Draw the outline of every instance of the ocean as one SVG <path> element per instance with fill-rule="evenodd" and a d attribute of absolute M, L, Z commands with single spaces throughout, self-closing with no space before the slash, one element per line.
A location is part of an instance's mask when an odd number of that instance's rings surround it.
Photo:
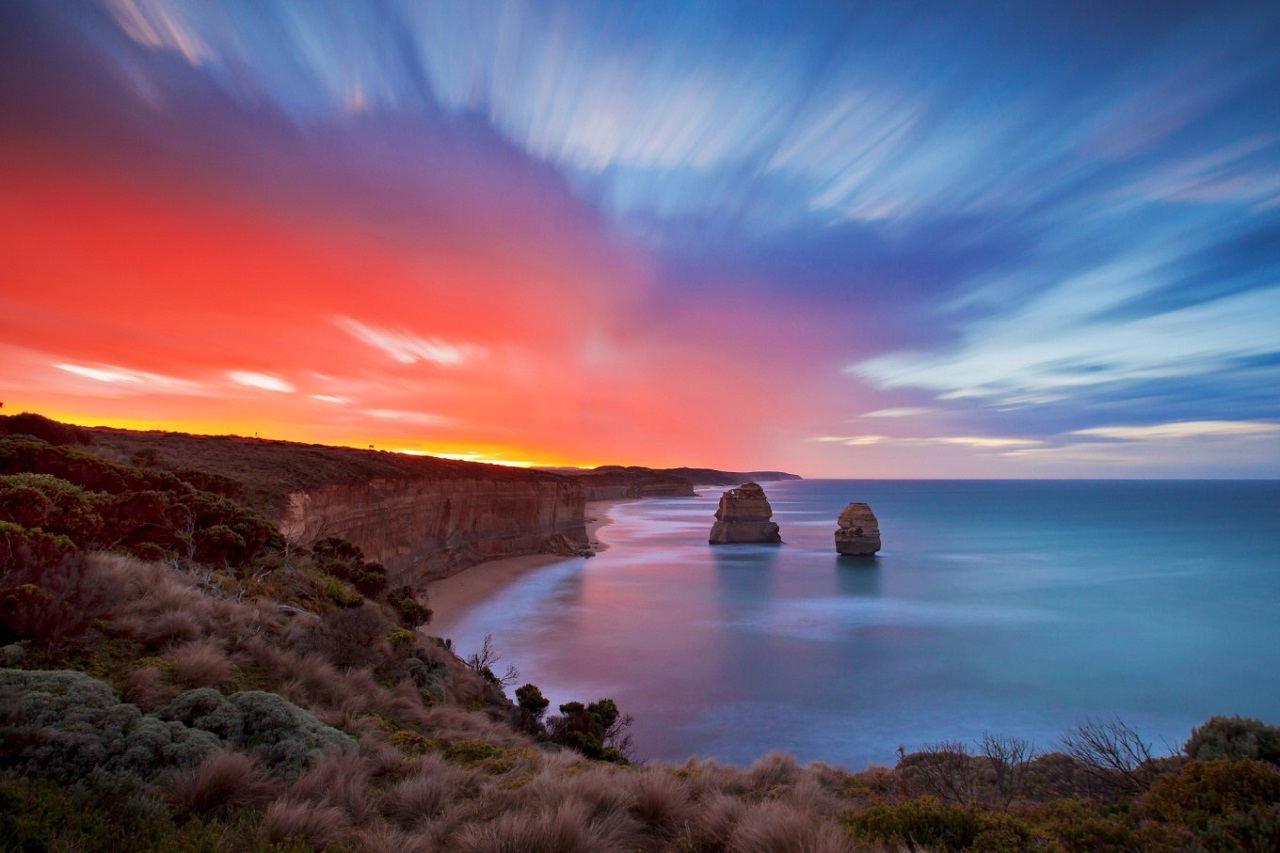
<path fill-rule="evenodd" d="M 1280 724 L 1280 481 L 877 481 L 806 480 L 764 484 L 784 541 L 782 545 L 709 546 L 706 540 L 722 488 L 701 488 L 697 498 L 658 498 L 614 506 L 599 535 L 611 548 L 593 558 L 565 560 L 525 574 L 474 608 L 427 629 L 452 638 L 461 654 L 477 651 L 488 633 L 501 656 L 554 703 L 610 697 L 635 719 L 631 730 L 640 760 L 682 761 L 692 755 L 745 765 L 774 748 L 852 769 L 894 763 L 899 746 L 909 752 L 939 741 L 975 742 L 984 732 L 1023 737 L 1049 752 L 1078 720 L 1120 717 L 1163 752 L 1181 746 L 1193 726 L 1216 714 L 1252 716 Z M 837 557 L 832 543 L 837 514 L 854 500 L 869 502 L 879 521 L 884 547 L 876 558 Z"/>

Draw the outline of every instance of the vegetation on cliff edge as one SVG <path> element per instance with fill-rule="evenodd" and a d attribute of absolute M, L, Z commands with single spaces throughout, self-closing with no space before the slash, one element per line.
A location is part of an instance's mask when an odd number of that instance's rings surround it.
<path fill-rule="evenodd" d="M 1045 754 L 1015 737 L 986 735 L 977 744 L 939 743 L 901 756 L 896 765 L 853 772 L 772 752 L 745 769 L 694 758 L 679 766 L 630 764 L 626 715 L 609 699 L 561 704 L 555 716 L 537 685 L 523 684 L 510 701 L 502 689 L 517 682 L 489 643 L 463 660 L 446 641 L 417 630 L 431 617 L 420 591 L 388 585 L 385 570 L 343 539 L 322 540 L 308 552 L 284 548 L 240 482 L 155 466 L 146 453 L 127 465 L 88 454 L 77 428 L 31 420 L 20 435 L 0 439 L 0 848 L 8 850 L 296 850 L 317 849 L 495 851 L 1268 850 L 1280 847 L 1280 728 L 1252 719 L 1215 717 L 1193 731 L 1177 755 L 1157 755 L 1140 734 L 1117 719 L 1086 720 Z"/>

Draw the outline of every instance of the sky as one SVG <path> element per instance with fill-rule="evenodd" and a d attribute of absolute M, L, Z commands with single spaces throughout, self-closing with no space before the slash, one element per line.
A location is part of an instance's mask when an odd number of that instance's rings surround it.
<path fill-rule="evenodd" d="M 481 0 L 22 0 L 0 4 L 0 396 L 4 414 L 30 410 L 74 423 L 267 437 L 529 464 L 630 464 L 788 470 L 810 477 L 1280 477 L 1280 16 L 1280 4 L 1255 2 L 485 2 Z"/>

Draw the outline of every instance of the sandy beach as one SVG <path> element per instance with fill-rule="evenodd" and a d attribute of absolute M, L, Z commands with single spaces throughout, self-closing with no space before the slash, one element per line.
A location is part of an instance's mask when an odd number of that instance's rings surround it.
<path fill-rule="evenodd" d="M 483 601 L 515 579 L 530 571 L 564 560 L 581 558 L 552 555 L 526 555 L 481 563 L 450 577 L 430 583 L 427 588 L 429 606 L 434 612 L 433 622 L 425 629 L 432 633 L 444 629 L 465 612 Z M 598 553 L 610 547 L 598 535 L 599 530 L 613 522 L 608 511 L 616 505 L 634 502 L 633 500 L 589 501 L 584 511 L 586 532 L 592 550 Z"/>

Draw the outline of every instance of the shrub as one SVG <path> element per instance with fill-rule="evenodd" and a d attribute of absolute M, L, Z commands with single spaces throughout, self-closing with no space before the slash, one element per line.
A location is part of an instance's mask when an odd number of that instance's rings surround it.
<path fill-rule="evenodd" d="M 876 805 L 848 819 L 851 825 L 861 837 L 887 844 L 950 850 L 1022 850 L 1030 846 L 1032 835 L 1029 829 L 1009 816 L 976 808 L 944 804 L 932 797 L 919 797 L 892 804 Z"/>
<path fill-rule="evenodd" d="M 404 627 L 412 629 L 428 623 L 431 619 L 433 614 L 416 596 L 412 588 L 408 586 L 400 586 L 387 593 L 385 600 L 396 612 L 400 622 Z"/>
<path fill-rule="evenodd" d="M 11 689 L 19 698 L 18 727 L 37 734 L 38 740 L 22 752 L 22 760 L 30 773 L 68 783 L 82 781 L 93 776 L 97 783 L 109 787 L 135 781 L 151 782 L 172 771 L 193 768 L 222 743 L 214 735 L 141 713 L 136 706 L 120 703 L 107 684 L 75 671 L 20 671 L 0 670 L 0 689 Z"/>
<path fill-rule="evenodd" d="M 1099 783 L 1115 792 L 1139 792 L 1150 786 L 1157 773 L 1149 743 L 1145 742 L 1135 730 L 1118 717 L 1110 719 L 1088 719 L 1076 725 L 1075 730 L 1062 739 L 1064 751 L 1078 761 Z"/>
<path fill-rule="evenodd" d="M 1254 718 L 1214 716 L 1194 730 L 1183 748 L 1188 758 L 1201 760 L 1254 758 L 1280 765 L 1280 727 L 1268 725 Z"/>
<path fill-rule="evenodd" d="M 1257 843 L 1258 819 L 1270 810 L 1273 817 L 1280 817 L 1276 808 L 1280 801 L 1280 769 L 1267 762 L 1247 758 L 1235 760 L 1189 761 L 1177 774 L 1167 774 L 1156 780 L 1138 801 L 1137 809 L 1144 817 L 1190 832 L 1208 849 L 1265 849 L 1269 845 Z M 1216 839 L 1217 845 L 1206 844 L 1210 839 Z M 1272 835 L 1269 841 L 1274 842 L 1278 836 Z"/>
<path fill-rule="evenodd" d="M 304 644 L 306 649 L 315 651 L 338 668 L 366 667 L 390 657 L 390 644 L 387 640 L 391 626 L 377 605 L 363 602 L 358 606 L 334 610 L 322 615 L 320 628 Z"/>
<path fill-rule="evenodd" d="M 322 723 L 306 711 L 274 694 L 260 691 L 244 691 L 227 698 L 243 715 L 243 744 L 275 775 L 291 776 L 307 769 L 319 754 L 353 750 L 356 744 L 348 735 Z"/>
<path fill-rule="evenodd" d="M 101 615 L 111 598 L 112 590 L 100 581 L 88 568 L 83 557 L 67 537 L 50 535 L 38 529 L 28 529 L 0 520 L 0 646 L 20 640 L 31 641 L 48 651 L 68 640 L 83 637 L 95 617 Z"/>
<path fill-rule="evenodd" d="M 630 738 L 624 732 L 632 724 L 632 718 L 621 714 L 613 699 L 604 698 L 585 706 L 580 702 L 569 702 L 558 707 L 562 715 L 547 720 L 548 735 L 552 741 L 572 748 L 593 759 L 625 764 L 629 762 Z"/>
<path fill-rule="evenodd" d="M 21 473 L 0 477 L 0 520 L 9 521 L 26 528 L 38 528 L 51 535 L 65 535 L 81 548 L 90 548 L 99 544 L 99 533 L 103 524 L 97 503 L 98 496 L 66 480 L 48 474 Z"/>
<path fill-rule="evenodd" d="M 0 434 L 8 436 L 31 436 L 51 445 L 63 445 L 76 444 L 87 445 L 92 443 L 91 433 L 84 428 L 58 422 L 34 413 L 21 413 L 14 415 L 0 415 Z"/>

